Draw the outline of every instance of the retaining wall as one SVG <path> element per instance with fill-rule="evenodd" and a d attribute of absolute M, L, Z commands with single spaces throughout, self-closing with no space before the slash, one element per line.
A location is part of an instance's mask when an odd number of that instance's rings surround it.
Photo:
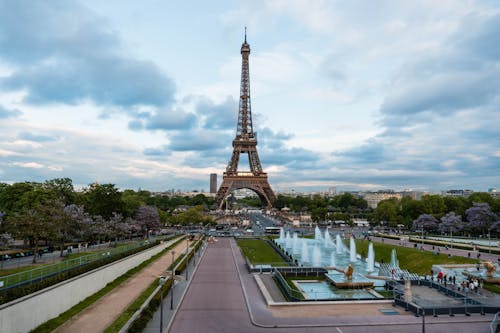
<path fill-rule="evenodd" d="M 169 246 L 174 240 L 159 245 L 88 272 L 34 293 L 15 300 L 5 304 L 0 305 L 0 332 L 28 332 L 45 322 L 57 316 L 106 286 L 110 282 Z"/>

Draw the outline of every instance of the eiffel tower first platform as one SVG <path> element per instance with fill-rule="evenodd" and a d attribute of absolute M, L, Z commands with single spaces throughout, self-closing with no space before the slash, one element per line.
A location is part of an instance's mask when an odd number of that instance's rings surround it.
<path fill-rule="evenodd" d="M 271 208 L 275 195 L 269 184 L 267 174 L 262 169 L 257 150 L 257 137 L 253 130 L 251 108 L 249 70 L 249 63 L 250 45 L 247 43 L 245 27 L 245 40 L 241 47 L 242 63 L 240 93 L 238 117 L 237 130 L 236 136 L 232 143 L 233 149 L 232 155 L 225 172 L 223 174 L 223 181 L 216 195 L 216 202 L 219 209 L 222 209 L 225 198 L 234 190 L 246 188 L 255 192 L 259 197 L 261 201 L 267 208 Z M 241 153 L 247 153 L 250 167 L 250 172 L 238 172 L 238 166 Z"/>

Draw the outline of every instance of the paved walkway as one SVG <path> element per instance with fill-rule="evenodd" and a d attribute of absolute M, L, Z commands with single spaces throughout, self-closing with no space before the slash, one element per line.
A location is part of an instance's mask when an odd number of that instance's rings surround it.
<path fill-rule="evenodd" d="M 171 263 L 172 259 L 172 254 L 168 252 L 120 285 L 57 329 L 55 332 L 59 333 L 90 332 L 101 332 L 113 322 L 150 284 L 162 274 Z M 176 253 L 183 253 L 186 248 L 186 242 L 182 242 L 174 248 Z M 165 247 L 170 246 L 175 240 L 166 243 Z"/>
<path fill-rule="evenodd" d="M 336 304 L 332 305 L 288 305 L 268 307 L 252 274 L 247 273 L 244 260 L 233 239 L 219 238 L 217 243 L 209 245 L 174 319 L 169 331 L 174 333 L 219 332 L 236 332 L 240 333 L 253 332 L 324 332 L 349 333 L 370 331 L 370 333 L 387 332 L 422 332 L 422 319 L 400 310 L 400 315 L 381 315 L 379 309 L 390 307 L 386 304 L 370 305 L 351 304 L 347 305 Z M 489 322 L 493 316 L 474 315 L 470 317 L 460 316 L 453 317 L 441 316 L 437 318 L 425 317 L 427 332 L 438 333 L 443 332 L 489 332 Z"/>
<path fill-rule="evenodd" d="M 432 252 L 434 251 L 438 251 L 443 254 L 450 254 L 454 256 L 469 257 L 475 259 L 477 258 L 478 251 L 466 250 L 461 249 L 451 248 L 446 249 L 445 246 L 440 246 L 434 245 L 435 249 L 432 249 L 433 245 L 425 244 L 423 246 L 424 250 Z M 388 244 L 409 247 L 413 249 L 416 243 L 419 250 L 422 245 L 420 242 L 403 241 L 395 239 L 378 237 L 371 237 L 372 241 L 382 243 L 382 242 Z M 500 255 L 481 252 L 479 259 L 483 261 L 491 261 L 497 264 Z"/>

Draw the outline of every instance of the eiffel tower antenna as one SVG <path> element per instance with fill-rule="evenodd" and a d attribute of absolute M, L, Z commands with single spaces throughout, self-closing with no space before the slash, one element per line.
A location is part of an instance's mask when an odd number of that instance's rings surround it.
<path fill-rule="evenodd" d="M 232 143 L 233 147 L 233 152 L 230 160 L 223 175 L 223 181 L 216 195 L 216 201 L 219 208 L 222 208 L 224 200 L 233 190 L 245 188 L 252 190 L 258 195 L 261 201 L 266 207 L 271 208 L 275 195 L 268 182 L 267 175 L 263 170 L 260 162 L 257 150 L 257 137 L 253 130 L 253 126 L 251 108 L 249 66 L 250 45 L 247 43 L 246 28 L 245 26 L 245 33 L 244 42 L 241 47 L 242 62 L 238 118 L 236 136 Z M 238 172 L 239 157 L 243 153 L 248 154 L 250 172 Z"/>

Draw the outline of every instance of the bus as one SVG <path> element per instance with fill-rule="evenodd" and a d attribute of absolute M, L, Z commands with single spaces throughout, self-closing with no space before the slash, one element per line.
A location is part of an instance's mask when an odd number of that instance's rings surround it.
<path fill-rule="evenodd" d="M 278 234 L 280 233 L 280 229 L 282 228 L 279 227 L 266 227 L 265 229 L 265 233 L 268 234 Z"/>

